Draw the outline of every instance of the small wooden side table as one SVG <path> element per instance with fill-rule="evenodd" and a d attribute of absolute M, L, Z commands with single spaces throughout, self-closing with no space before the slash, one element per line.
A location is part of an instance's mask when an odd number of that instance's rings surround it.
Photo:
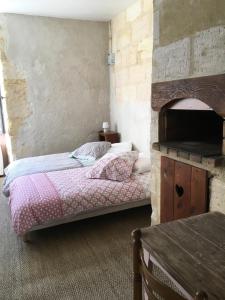
<path fill-rule="evenodd" d="M 120 138 L 119 133 L 112 131 L 105 132 L 101 131 L 99 131 L 99 141 L 107 141 L 112 143 L 116 143 L 120 142 Z"/>

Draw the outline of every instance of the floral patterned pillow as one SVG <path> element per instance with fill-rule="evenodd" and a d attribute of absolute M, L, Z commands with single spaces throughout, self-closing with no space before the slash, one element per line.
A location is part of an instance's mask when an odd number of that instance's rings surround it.
<path fill-rule="evenodd" d="M 103 157 L 92 167 L 90 171 L 88 171 L 86 175 L 88 178 L 95 179 L 107 179 L 117 181 L 123 181 L 127 179 L 131 176 L 132 170 L 135 162 L 138 158 L 138 152 L 134 151 L 129 151 L 131 152 L 126 152 L 121 154 L 117 154 L 109 153 L 107 154 Z"/>
<path fill-rule="evenodd" d="M 78 159 L 95 160 L 103 156 L 108 151 L 111 146 L 111 143 L 109 142 L 90 142 L 81 146 L 75 150 L 71 153 L 71 157 L 77 158 Z"/>

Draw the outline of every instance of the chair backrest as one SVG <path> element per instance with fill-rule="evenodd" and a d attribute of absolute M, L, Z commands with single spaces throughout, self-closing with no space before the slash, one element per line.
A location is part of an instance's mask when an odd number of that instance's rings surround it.
<path fill-rule="evenodd" d="M 134 300 L 140 300 L 144 299 L 143 294 L 142 296 L 143 288 L 147 295 L 149 300 L 185 300 L 185 298 L 172 289 L 157 278 L 153 273 L 153 265 L 151 261 L 148 262 L 148 267 L 144 258 L 144 252 L 141 241 L 141 230 L 136 230 L 132 233 L 133 241 L 133 257 L 134 279 Z M 204 300 L 208 299 L 206 294 L 204 292 L 196 293 L 195 300 Z"/>
<path fill-rule="evenodd" d="M 139 267 L 143 282 L 145 292 L 146 292 L 149 298 L 149 299 L 156 300 L 160 299 L 161 300 L 169 299 L 178 300 L 185 300 L 185 298 L 158 280 L 148 268 L 145 262 L 143 253 L 143 249 L 141 249 L 139 254 L 140 256 L 140 265 Z"/>

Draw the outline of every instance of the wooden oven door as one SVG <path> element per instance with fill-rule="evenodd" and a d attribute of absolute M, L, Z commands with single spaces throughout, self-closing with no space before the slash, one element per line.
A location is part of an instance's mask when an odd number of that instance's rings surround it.
<path fill-rule="evenodd" d="M 177 219 L 188 217 L 194 215 L 200 214 L 206 212 L 208 208 L 208 176 L 207 171 L 182 163 L 166 157 L 162 157 L 161 160 L 161 222 L 165 222 Z"/>

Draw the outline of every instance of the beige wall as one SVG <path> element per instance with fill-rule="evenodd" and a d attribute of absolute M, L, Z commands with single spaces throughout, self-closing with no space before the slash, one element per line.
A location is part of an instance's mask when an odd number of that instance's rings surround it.
<path fill-rule="evenodd" d="M 153 68 L 152 79 L 154 82 L 185 78 L 224 73 L 225 69 L 225 0 L 154 0 L 154 35 L 153 58 Z M 225 212 L 225 168 L 217 168 L 215 169 L 210 169 L 210 175 L 214 175 L 210 182 L 210 209 Z M 152 177 L 151 188 L 152 186 L 153 223 L 158 223 L 160 214 L 160 152 L 152 151 Z M 158 123 L 158 113 L 152 111 L 151 132 L 151 142 L 157 141 Z M 202 165 L 196 165 L 202 168 Z"/>
<path fill-rule="evenodd" d="M 108 22 L 94 22 L 58 19 L 52 18 L 6 14 L 0 16 L 0 52 L 4 76 L 4 83 L 9 121 L 9 133 L 11 138 L 14 157 L 21 157 L 58 152 L 70 151 L 80 144 L 97 138 L 97 131 L 101 128 L 102 120 L 109 120 L 109 70 L 107 64 L 108 42 Z"/>
<path fill-rule="evenodd" d="M 111 21 L 112 43 L 112 50 L 115 54 L 116 64 L 110 68 L 110 73 L 111 95 L 110 99 L 112 128 L 119 131 L 121 135 L 122 141 L 131 141 L 137 149 L 146 153 L 150 153 L 150 112 L 151 82 L 152 60 L 152 15 L 153 13 L 152 0 L 137 0 L 134 4 L 118 15 Z"/>

